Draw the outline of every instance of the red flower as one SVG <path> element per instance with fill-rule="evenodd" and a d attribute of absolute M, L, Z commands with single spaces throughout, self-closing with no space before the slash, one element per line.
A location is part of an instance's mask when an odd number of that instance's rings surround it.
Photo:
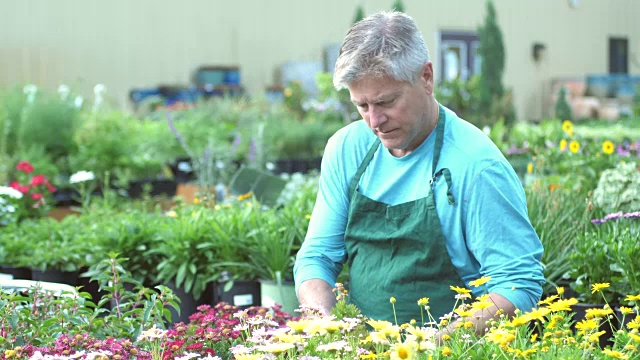
<path fill-rule="evenodd" d="M 21 193 L 26 194 L 29 190 L 29 186 L 23 185 L 22 185 L 16 181 L 13 181 L 9 186 L 21 192 Z"/>
<path fill-rule="evenodd" d="M 186 350 L 198 350 L 202 348 L 203 347 L 203 343 L 193 343 L 195 344 L 188 345 L 186 348 Z"/>
<path fill-rule="evenodd" d="M 21 161 L 17 164 L 16 168 L 17 170 L 22 171 L 26 173 L 30 173 L 33 172 L 34 168 L 33 167 L 29 162 L 25 161 Z"/>
<path fill-rule="evenodd" d="M 44 175 L 36 175 L 32 177 L 31 182 L 31 186 L 38 186 L 43 184 L 48 183 L 48 181 Z"/>
<path fill-rule="evenodd" d="M 40 193 L 33 193 L 32 195 L 31 193 L 31 198 L 36 201 L 42 199 L 43 197 L 44 196 Z"/>

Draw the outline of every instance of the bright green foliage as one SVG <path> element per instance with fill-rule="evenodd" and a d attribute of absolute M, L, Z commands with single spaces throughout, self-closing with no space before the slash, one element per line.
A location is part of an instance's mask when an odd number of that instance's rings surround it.
<path fill-rule="evenodd" d="M 365 13 L 364 9 L 362 5 L 358 5 L 354 16 L 353 23 L 354 24 L 365 18 Z"/>
<path fill-rule="evenodd" d="M 401 0 L 395 0 L 392 6 L 392 10 L 394 10 L 400 12 L 405 12 L 404 7 L 404 6 Z"/>
<path fill-rule="evenodd" d="M 565 87 L 561 87 L 558 93 L 558 97 L 555 106 L 555 118 L 562 120 L 573 120 L 572 111 L 567 101 L 566 96 L 567 96 Z"/>

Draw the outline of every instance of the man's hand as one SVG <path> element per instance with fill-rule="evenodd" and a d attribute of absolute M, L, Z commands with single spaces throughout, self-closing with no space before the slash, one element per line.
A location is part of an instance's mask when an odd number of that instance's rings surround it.
<path fill-rule="evenodd" d="M 333 287 L 323 280 L 319 279 L 311 279 L 303 282 L 298 289 L 298 299 L 301 306 L 307 306 L 319 309 L 323 315 L 329 315 L 336 302 L 335 296 L 333 293 Z"/>
<path fill-rule="evenodd" d="M 489 293 L 489 299 L 494 305 L 482 310 L 477 311 L 473 316 L 462 319 L 458 319 L 439 331 L 436 336 L 436 339 L 438 343 L 442 344 L 442 335 L 449 334 L 456 328 L 457 323 L 461 322 L 472 321 L 476 334 L 482 335 L 489 326 L 487 322 L 498 319 L 502 313 L 510 318 L 515 314 L 515 306 L 503 296 L 496 293 Z"/>

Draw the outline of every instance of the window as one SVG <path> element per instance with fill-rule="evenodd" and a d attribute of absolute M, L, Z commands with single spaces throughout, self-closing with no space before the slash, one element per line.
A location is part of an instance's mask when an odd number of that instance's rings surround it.
<path fill-rule="evenodd" d="M 441 81 L 448 81 L 458 79 L 466 80 L 473 75 L 479 73 L 481 60 L 477 53 L 477 49 L 479 44 L 478 37 L 475 33 L 458 31 L 446 31 L 440 33 L 440 47 L 439 56 L 441 64 L 440 69 L 440 77 Z"/>

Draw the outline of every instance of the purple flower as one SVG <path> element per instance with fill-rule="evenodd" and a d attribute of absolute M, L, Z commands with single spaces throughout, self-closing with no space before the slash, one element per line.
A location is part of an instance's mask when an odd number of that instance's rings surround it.
<path fill-rule="evenodd" d="M 253 136 L 250 143 L 249 153 L 247 157 L 248 161 L 252 162 L 255 161 L 256 157 L 256 146 L 255 139 Z"/>
<path fill-rule="evenodd" d="M 231 153 L 232 155 L 236 153 L 241 141 L 241 135 L 238 133 L 236 133 L 232 145 Z"/>
<path fill-rule="evenodd" d="M 616 220 L 622 218 L 623 214 L 621 211 L 620 212 L 614 213 L 609 214 L 605 215 L 604 219 L 607 220 Z"/>
<path fill-rule="evenodd" d="M 506 150 L 506 154 L 509 155 L 520 154 L 524 153 L 524 150 L 519 148 L 514 144 L 512 144 L 509 149 Z"/>
<path fill-rule="evenodd" d="M 634 211 L 636 212 L 632 212 L 626 213 L 625 212 L 624 217 L 628 219 L 639 218 L 640 218 L 640 211 Z"/>
<path fill-rule="evenodd" d="M 622 146 L 623 145 L 618 145 L 616 150 L 618 154 L 618 155 L 623 156 L 629 156 L 629 151 Z"/>
<path fill-rule="evenodd" d="M 604 223 L 607 221 L 604 219 L 592 219 L 591 222 L 592 223 L 596 225 L 599 225 Z"/>

